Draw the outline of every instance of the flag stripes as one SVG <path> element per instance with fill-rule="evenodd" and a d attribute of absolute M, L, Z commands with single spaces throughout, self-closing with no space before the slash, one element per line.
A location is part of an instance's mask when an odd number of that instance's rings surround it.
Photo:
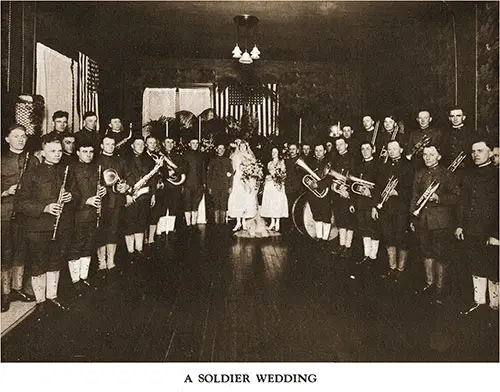
<path fill-rule="evenodd" d="M 99 77 L 99 68 L 97 63 L 92 59 L 79 51 L 79 57 L 78 100 L 78 107 L 80 119 L 80 129 L 83 128 L 83 115 L 88 111 L 94 111 L 99 119 L 99 104 L 98 99 Z M 97 130 L 99 130 L 99 121 L 97 124 Z"/>
<path fill-rule="evenodd" d="M 278 120 L 279 112 L 279 103 L 278 84 L 267 84 L 267 87 L 274 92 L 277 98 L 274 102 L 270 97 L 262 97 L 262 103 L 258 104 L 251 104 L 250 108 L 259 121 L 258 134 L 264 136 L 275 135 L 279 134 Z M 222 91 L 219 91 L 217 87 L 215 90 L 215 111 L 217 116 L 221 118 L 231 116 L 240 121 L 244 111 L 244 105 L 235 105 L 231 104 L 229 87 Z"/>

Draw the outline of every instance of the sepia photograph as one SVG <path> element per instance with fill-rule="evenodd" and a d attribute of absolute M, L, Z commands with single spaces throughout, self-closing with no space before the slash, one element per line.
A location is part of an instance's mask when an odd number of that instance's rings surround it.
<path fill-rule="evenodd" d="M 356 381 L 349 389 L 416 387 L 436 390 L 446 376 L 460 386 L 474 385 L 473 369 L 461 365 L 482 364 L 477 373 L 498 372 L 499 349 L 499 1 L 1 1 L 1 378 L 23 377 L 24 366 L 41 378 L 51 366 L 71 363 L 72 382 L 78 382 L 87 363 L 100 364 L 92 383 L 120 374 L 119 388 L 132 389 L 156 385 L 150 380 L 161 377 L 168 391 L 311 390 Z M 403 365 L 404 384 L 390 378 L 396 363 Z M 410 364 L 423 366 L 419 380 Z M 438 373 L 438 385 L 425 378 Z"/>

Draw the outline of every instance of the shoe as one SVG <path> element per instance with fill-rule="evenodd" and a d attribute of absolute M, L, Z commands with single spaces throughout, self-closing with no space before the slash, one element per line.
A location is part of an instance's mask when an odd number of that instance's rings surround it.
<path fill-rule="evenodd" d="M 432 301 L 435 305 L 441 306 L 445 304 L 445 300 L 444 296 L 440 290 L 438 289 L 434 295 L 434 297 Z"/>
<path fill-rule="evenodd" d="M 80 282 L 81 286 L 89 290 L 97 290 L 97 287 L 93 285 L 86 279 L 81 279 Z"/>
<path fill-rule="evenodd" d="M 273 231 L 275 228 L 274 224 L 271 224 L 268 228 L 269 231 Z"/>
<path fill-rule="evenodd" d="M 356 262 L 356 265 L 363 265 L 370 261 L 370 258 L 367 256 L 366 255 L 363 259 Z"/>
<path fill-rule="evenodd" d="M 342 257 L 345 258 L 349 259 L 351 257 L 352 253 L 352 249 L 350 248 L 344 247 L 344 251 Z"/>
<path fill-rule="evenodd" d="M 343 248 L 339 246 L 335 246 L 331 249 L 330 253 L 334 256 L 337 256 L 341 254 L 342 249 Z"/>
<path fill-rule="evenodd" d="M 96 279 L 100 282 L 105 282 L 108 277 L 108 270 L 106 269 L 99 269 L 96 274 Z"/>
<path fill-rule="evenodd" d="M 419 295 L 430 295 L 434 294 L 436 290 L 436 286 L 433 284 L 427 284 L 424 287 L 416 291 L 416 294 Z"/>
<path fill-rule="evenodd" d="M 20 290 L 13 289 L 9 295 L 11 303 L 12 302 L 16 301 L 27 302 L 34 302 L 35 300 L 34 296 L 32 296 Z"/>
<path fill-rule="evenodd" d="M 82 287 L 80 282 L 82 281 L 78 281 L 73 283 L 73 286 L 75 297 L 78 299 L 83 297 Z"/>
<path fill-rule="evenodd" d="M 37 303 L 36 306 L 35 313 L 37 322 L 40 322 L 48 316 L 45 302 L 39 302 L 41 303 Z"/>
<path fill-rule="evenodd" d="M 9 294 L 2 294 L 1 297 L 1 312 L 7 312 L 10 308 L 10 298 Z"/>
<path fill-rule="evenodd" d="M 242 226 L 240 225 L 242 224 L 238 224 L 231 230 L 234 232 L 236 232 L 240 230 Z"/>
<path fill-rule="evenodd" d="M 52 299 L 47 299 L 47 301 L 46 302 L 53 306 L 56 309 L 61 312 L 65 312 L 69 311 L 69 307 L 68 307 L 64 305 L 56 298 Z"/>
<path fill-rule="evenodd" d="M 486 307 L 486 304 L 482 304 L 474 303 L 474 304 L 470 306 L 465 310 L 460 312 L 461 315 L 467 316 L 482 310 Z"/>

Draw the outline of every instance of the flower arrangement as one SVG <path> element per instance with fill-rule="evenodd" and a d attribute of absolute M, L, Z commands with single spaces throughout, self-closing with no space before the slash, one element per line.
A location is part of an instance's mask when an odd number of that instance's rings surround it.
<path fill-rule="evenodd" d="M 257 160 L 250 159 L 246 158 L 241 164 L 242 178 L 246 183 L 252 182 L 250 181 L 255 181 L 255 186 L 257 190 L 264 176 L 263 166 L 261 162 Z"/>
<path fill-rule="evenodd" d="M 283 160 L 280 160 L 276 166 L 274 171 L 271 173 L 271 177 L 274 182 L 279 190 L 283 189 L 286 177 L 286 170 L 285 165 Z"/>

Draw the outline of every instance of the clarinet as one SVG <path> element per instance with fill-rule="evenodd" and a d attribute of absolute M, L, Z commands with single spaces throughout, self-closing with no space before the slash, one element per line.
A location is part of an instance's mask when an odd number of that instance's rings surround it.
<path fill-rule="evenodd" d="M 18 183 L 16 189 L 16 193 L 20 190 L 21 186 L 21 181 L 24 174 L 27 168 L 27 166 L 29 159 L 29 152 L 27 152 L 25 156 L 25 160 L 22 168 L 20 174 Z M 14 208 L 11 216 L 11 220 L 15 220 L 16 218 L 16 212 Z"/>
<path fill-rule="evenodd" d="M 62 185 L 61 186 L 58 199 L 56 204 L 61 204 L 61 209 L 57 216 L 56 215 L 56 220 L 54 226 L 53 234 L 51 240 L 55 240 L 56 238 L 58 228 L 60 220 L 61 215 L 62 215 L 64 204 L 62 201 L 63 195 L 65 192 L 65 188 L 69 169 L 69 165 L 67 165 L 65 171 Z"/>
<path fill-rule="evenodd" d="M 96 196 L 98 196 L 101 185 L 101 175 L 102 167 L 100 164 L 98 167 L 98 172 L 97 187 Z M 102 212 L 102 207 L 100 203 L 98 209 L 97 207 L 96 218 L 96 228 L 99 228 L 100 224 L 100 220 Z"/>

